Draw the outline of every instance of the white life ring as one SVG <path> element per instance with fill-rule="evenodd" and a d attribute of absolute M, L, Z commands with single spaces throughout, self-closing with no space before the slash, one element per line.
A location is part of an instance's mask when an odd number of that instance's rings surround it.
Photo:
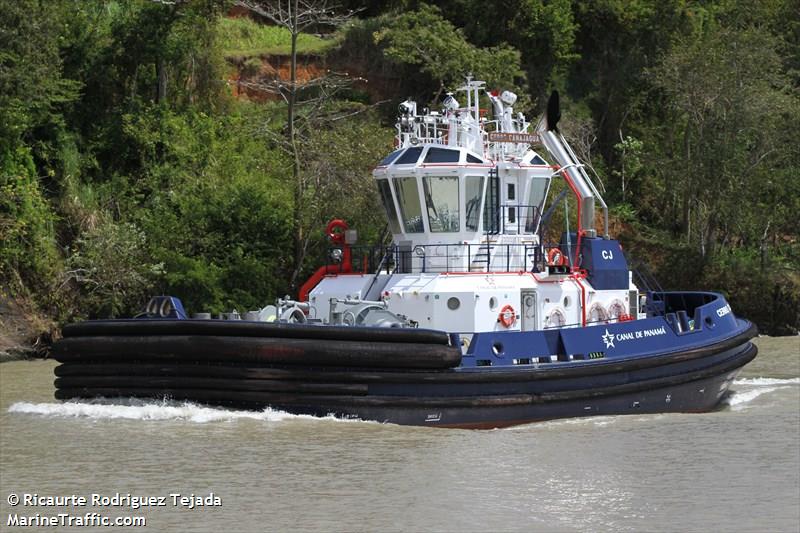
<path fill-rule="evenodd" d="M 506 304 L 501 310 L 498 317 L 498 322 L 506 328 L 512 327 L 516 321 L 516 313 L 513 307 L 509 304 Z"/>

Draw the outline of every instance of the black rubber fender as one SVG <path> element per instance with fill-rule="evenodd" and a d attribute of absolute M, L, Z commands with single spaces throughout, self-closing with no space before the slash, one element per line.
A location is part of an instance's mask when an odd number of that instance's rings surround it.
<path fill-rule="evenodd" d="M 234 391 L 286 392 L 314 394 L 331 394 L 366 395 L 368 391 L 367 384 L 319 383 L 307 383 L 295 381 L 264 380 L 254 379 L 233 379 L 178 376 L 143 376 L 117 375 L 115 376 L 73 376 L 56 378 L 54 384 L 57 389 L 96 388 L 171 389 L 204 389 Z"/>
<path fill-rule="evenodd" d="M 126 320 L 97 320 L 70 324 L 63 327 L 62 332 L 64 338 L 92 336 L 137 336 L 196 335 L 250 337 L 264 337 L 374 342 L 427 344 L 449 345 L 450 341 L 448 333 L 436 330 L 409 328 L 356 327 L 260 322 L 221 320 L 202 320 L 196 319 L 186 320 L 164 319 L 128 319 Z"/>
<path fill-rule="evenodd" d="M 318 381 L 404 383 L 461 383 L 520 382 L 579 377 L 633 371 L 708 357 L 732 349 L 749 347 L 749 340 L 756 331 L 752 328 L 716 344 L 684 351 L 620 361 L 608 360 L 594 360 L 575 365 L 554 364 L 535 368 L 516 367 L 510 368 L 485 368 L 464 370 L 451 368 L 429 369 L 396 368 L 388 365 L 379 369 L 343 369 L 339 366 L 308 368 L 296 366 L 260 366 L 251 362 L 222 361 L 216 363 L 212 361 L 185 361 L 163 360 L 134 362 L 96 358 L 73 358 L 56 367 L 54 371 L 57 376 L 82 375 L 179 375 L 202 377 L 213 377 Z"/>
<path fill-rule="evenodd" d="M 52 347 L 52 357 L 60 362 L 77 361 L 112 362 L 150 361 L 180 363 L 203 363 L 212 362 L 315 366 L 404 368 L 421 369 L 451 368 L 460 365 L 461 353 L 458 348 L 433 344 L 401 343 L 282 338 L 183 335 L 69 337 L 59 340 Z"/>
<path fill-rule="evenodd" d="M 580 400 L 648 390 L 668 386 L 674 386 L 695 381 L 741 368 L 756 356 L 757 350 L 753 344 L 740 353 L 717 365 L 685 373 L 601 388 L 591 388 L 540 394 L 523 394 L 427 397 L 409 396 L 341 395 L 222 389 L 202 389 L 159 387 L 149 388 L 121 386 L 116 387 L 102 386 L 57 387 L 55 394 L 56 399 L 133 397 L 148 398 L 161 398 L 219 404 L 253 404 L 276 407 L 297 405 L 367 407 L 442 408 L 497 407 L 519 405 L 527 405 Z"/>

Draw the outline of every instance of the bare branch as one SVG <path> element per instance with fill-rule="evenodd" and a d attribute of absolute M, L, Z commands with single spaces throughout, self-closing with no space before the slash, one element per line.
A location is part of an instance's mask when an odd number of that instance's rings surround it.
<path fill-rule="evenodd" d="M 315 205 L 317 201 L 308 202 L 309 187 L 314 194 L 325 188 L 319 182 L 320 175 L 314 171 L 307 155 L 311 135 L 315 129 L 323 126 L 324 110 L 335 94 L 354 82 L 346 73 L 328 72 L 323 76 L 304 81 L 297 81 L 297 36 L 309 28 L 323 26 L 337 27 L 353 16 L 354 12 L 336 13 L 335 4 L 327 0 L 236 0 L 235 4 L 289 31 L 292 36 L 290 78 L 288 82 L 280 78 L 241 83 L 248 88 L 280 95 L 287 105 L 287 120 L 285 130 L 281 129 L 281 140 L 276 139 L 276 131 L 266 127 L 261 131 L 271 138 L 292 160 L 291 174 L 294 184 L 292 223 L 294 246 L 293 269 L 290 279 L 290 286 L 295 286 L 305 258 L 311 233 L 307 231 L 309 215 L 304 206 Z M 316 178 L 317 186 L 312 186 Z"/>
<path fill-rule="evenodd" d="M 287 28 L 292 34 L 297 34 L 312 26 L 325 26 L 338 27 L 345 23 L 353 17 L 357 11 L 351 10 L 340 13 L 336 12 L 338 4 L 324 0 L 306 0 L 297 2 L 297 12 L 293 13 L 293 6 L 291 1 L 275 0 L 271 1 L 265 0 L 236 0 L 235 5 L 245 8 L 277 25 Z"/>
<path fill-rule="evenodd" d="M 331 122 L 342 120 L 362 113 L 371 108 L 373 108 L 388 102 L 391 100 L 386 99 L 367 105 L 361 107 L 361 108 L 349 113 L 343 114 L 336 116 L 332 116 L 327 119 Z"/>

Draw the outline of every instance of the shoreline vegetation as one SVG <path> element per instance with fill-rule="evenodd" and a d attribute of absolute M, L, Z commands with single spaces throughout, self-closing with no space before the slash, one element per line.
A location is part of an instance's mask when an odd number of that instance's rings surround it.
<path fill-rule="evenodd" d="M 0 0 L 0 353 L 45 355 L 61 324 L 83 319 L 133 316 L 153 294 L 177 294 L 191 313 L 257 309 L 295 289 L 326 256 L 325 224 L 332 218 L 344 218 L 365 246 L 385 242 L 386 224 L 369 171 L 392 148 L 396 104 L 410 96 L 432 108 L 470 72 L 493 87 L 519 93 L 518 110 L 538 117 L 552 88 L 562 94 L 562 132 L 593 171 L 610 207 L 611 228 L 636 266 L 652 274 L 664 289 L 713 290 L 723 292 L 737 314 L 755 322 L 764 335 L 795 335 L 800 331 L 800 240 L 794 216 L 800 211 L 800 34 L 797 30 L 796 1 L 687 3 L 679 1 L 635 0 L 624 4 L 586 0 L 487 2 L 471 1 L 364 3 L 342 0 L 337 16 L 313 21 L 298 31 L 293 62 L 291 31 L 257 12 L 279 3 L 262 0 L 183 2 L 96 0 Z M 549 232 L 557 238 L 575 204 L 554 214 Z M 497 27 L 484 24 L 489 10 Z"/>

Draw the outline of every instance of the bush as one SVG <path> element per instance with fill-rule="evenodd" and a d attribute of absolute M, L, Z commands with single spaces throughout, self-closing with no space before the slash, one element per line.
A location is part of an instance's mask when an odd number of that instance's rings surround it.
<path fill-rule="evenodd" d="M 107 222 L 88 231 L 77 239 L 72 252 L 67 261 L 67 269 L 63 277 L 63 284 L 74 284 L 78 290 L 77 313 L 92 318 L 109 318 L 134 314 L 141 309 L 153 291 L 157 278 L 163 271 L 162 264 L 154 262 L 148 254 L 146 236 L 135 224 Z"/>
<path fill-rule="evenodd" d="M 18 279 L 33 289 L 45 289 L 54 273 L 58 263 L 58 255 L 55 240 L 54 226 L 55 216 L 50 204 L 44 195 L 39 183 L 30 150 L 25 147 L 18 147 L 15 151 L 0 153 L 0 279 L 7 285 Z"/>
<path fill-rule="evenodd" d="M 269 148 L 262 138 L 251 133 L 264 123 L 263 109 L 249 104 L 234 105 L 231 113 L 214 117 L 189 111 L 180 113 L 155 108 L 131 118 L 126 130 L 132 148 L 141 154 L 142 176 L 127 181 L 133 193 L 127 195 L 128 205 L 123 206 L 122 217 L 135 222 L 148 236 L 147 246 L 153 262 L 163 264 L 163 273 L 158 276 L 158 291 L 181 297 L 190 312 L 243 310 L 260 308 L 286 290 L 286 261 L 289 256 L 290 193 L 278 177 L 286 164 L 275 150 Z"/>

